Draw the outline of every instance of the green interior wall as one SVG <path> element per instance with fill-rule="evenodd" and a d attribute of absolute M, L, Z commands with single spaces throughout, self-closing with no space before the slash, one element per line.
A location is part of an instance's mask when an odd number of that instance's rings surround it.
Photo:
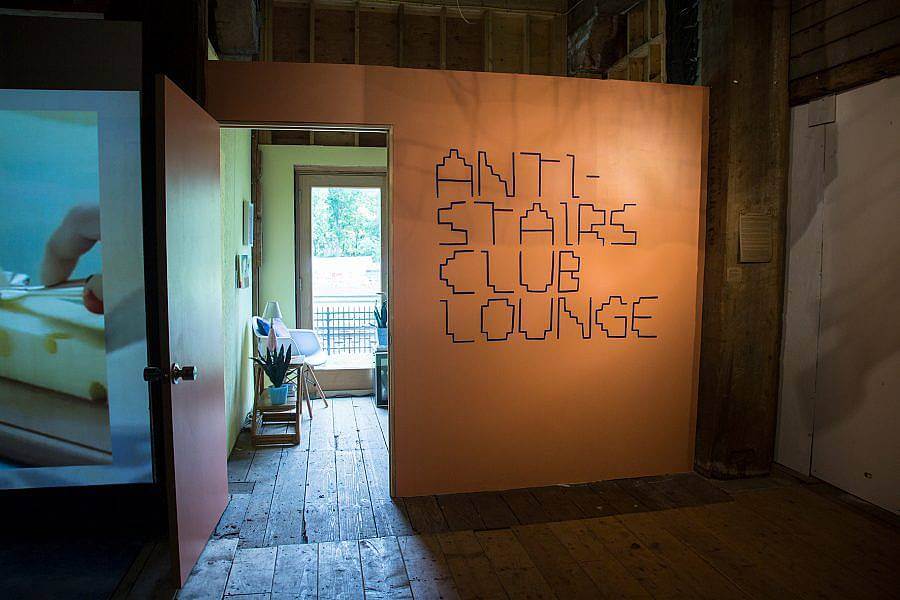
<path fill-rule="evenodd" d="M 260 303 L 263 307 L 267 301 L 274 300 L 279 302 L 284 322 L 290 327 L 296 327 L 295 284 L 295 234 L 294 179 L 295 166 L 357 167 L 384 168 L 387 164 L 387 148 L 375 148 L 273 145 L 261 145 L 262 155 L 262 213 L 263 245 L 260 272 Z"/>
<path fill-rule="evenodd" d="M 249 129 L 232 129 L 222 128 L 220 135 L 220 175 L 223 236 L 223 263 L 222 267 L 225 380 L 226 421 L 229 450 L 235 444 L 246 414 L 250 411 L 252 403 L 252 373 L 248 359 L 251 355 L 250 334 L 248 322 L 252 309 L 252 287 L 237 288 L 236 255 L 250 252 L 250 247 L 243 244 L 243 202 L 251 200 L 251 135 Z"/>

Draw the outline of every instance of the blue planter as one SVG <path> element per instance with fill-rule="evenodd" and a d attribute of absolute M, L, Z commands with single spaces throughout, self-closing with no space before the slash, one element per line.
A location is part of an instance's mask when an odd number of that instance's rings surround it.
<path fill-rule="evenodd" d="M 387 347 L 388 343 L 388 328 L 377 328 L 377 336 L 378 346 L 382 348 Z"/>
<path fill-rule="evenodd" d="M 286 403 L 290 386 L 288 385 L 283 385 L 279 387 L 269 386 L 268 389 L 270 401 L 272 405 L 282 405 Z"/>

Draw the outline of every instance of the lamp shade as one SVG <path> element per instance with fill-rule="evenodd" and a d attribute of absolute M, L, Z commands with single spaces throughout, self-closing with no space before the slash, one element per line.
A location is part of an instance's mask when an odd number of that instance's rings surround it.
<path fill-rule="evenodd" d="M 282 319 L 282 313 L 278 301 L 268 301 L 266 305 L 264 310 L 263 317 L 269 319 Z"/>

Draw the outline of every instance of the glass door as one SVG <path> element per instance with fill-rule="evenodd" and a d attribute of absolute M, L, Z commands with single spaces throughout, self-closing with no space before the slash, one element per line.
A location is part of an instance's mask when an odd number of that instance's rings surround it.
<path fill-rule="evenodd" d="M 351 369 L 371 369 L 373 357 L 377 342 L 373 311 L 387 293 L 387 239 L 382 234 L 387 216 L 384 174 L 301 174 L 298 178 L 297 234 L 298 250 L 297 306 L 300 328 L 312 328 L 318 332 L 329 355 L 328 368 Z"/>

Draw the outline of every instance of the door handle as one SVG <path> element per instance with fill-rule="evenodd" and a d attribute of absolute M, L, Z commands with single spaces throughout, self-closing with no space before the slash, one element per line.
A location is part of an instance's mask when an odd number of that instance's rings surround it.
<path fill-rule="evenodd" d="M 143 380 L 146 382 L 155 382 L 160 381 L 166 379 L 167 375 L 162 368 L 156 367 L 146 366 L 143 371 Z"/>
<path fill-rule="evenodd" d="M 143 379 L 147 382 L 152 382 L 163 381 L 171 377 L 172 384 L 177 384 L 181 381 L 195 381 L 199 375 L 199 370 L 193 365 L 180 366 L 178 363 L 174 363 L 169 373 L 158 367 L 145 367 L 143 371 Z"/>
<path fill-rule="evenodd" d="M 195 366 L 191 365 L 180 366 L 178 363 L 174 363 L 171 368 L 171 379 L 173 384 L 178 384 L 181 380 L 188 381 L 195 381 L 199 375 L 199 371 Z"/>

